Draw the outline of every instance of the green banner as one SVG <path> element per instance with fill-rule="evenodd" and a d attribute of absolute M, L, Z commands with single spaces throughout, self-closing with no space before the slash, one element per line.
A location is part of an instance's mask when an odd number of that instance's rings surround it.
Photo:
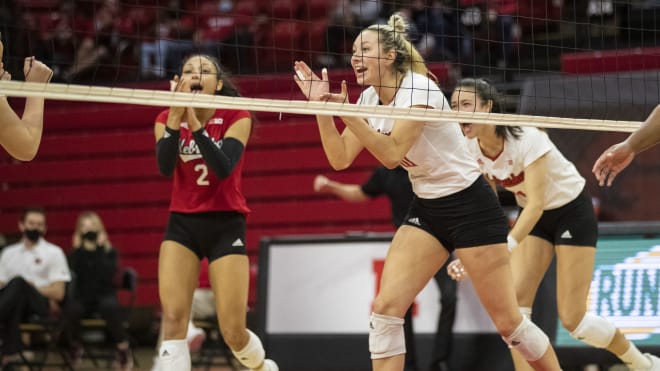
<path fill-rule="evenodd" d="M 660 238 L 650 239 L 641 236 L 609 236 L 598 239 L 594 273 L 588 300 L 588 311 L 609 319 L 631 340 L 640 345 L 660 345 Z M 587 345 L 572 338 L 560 323 L 558 327 L 557 345 L 564 346 Z"/>

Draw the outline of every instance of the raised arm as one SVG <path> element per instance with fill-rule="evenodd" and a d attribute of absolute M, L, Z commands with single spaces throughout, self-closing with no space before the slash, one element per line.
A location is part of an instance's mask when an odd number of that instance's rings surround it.
<path fill-rule="evenodd" d="M 42 135 L 43 127 L 44 98 L 40 97 L 27 97 L 24 112 L 20 119 L 10 106 L 5 96 L 0 96 L 0 143 L 11 156 L 22 161 L 28 161 L 34 158 L 38 150 Z M 24 72 L 26 81 L 48 83 L 52 76 L 52 71 L 46 65 L 32 57 L 27 57 L 24 62 Z M 4 66 L 0 63 L 0 79 L 7 80 L 12 77 L 4 70 Z"/>
<path fill-rule="evenodd" d="M 342 170 L 348 168 L 364 147 L 358 138 L 349 130 L 345 130 L 341 133 L 338 131 L 332 116 L 322 115 L 316 117 L 323 149 L 329 162 L 333 169 L 338 170 Z M 294 69 L 296 73 L 294 80 L 308 100 L 313 101 L 349 102 L 346 92 L 346 83 L 342 82 L 342 94 L 329 94 L 329 83 L 327 70 L 323 68 L 322 75 L 320 79 L 304 62 L 298 61 L 294 65 Z"/>
<path fill-rule="evenodd" d="M 615 177 L 629 165 L 637 154 L 659 143 L 660 143 L 660 105 L 658 105 L 644 123 L 623 142 L 615 144 L 602 153 L 596 161 L 592 169 L 592 171 L 599 182 L 599 186 L 611 186 Z"/>

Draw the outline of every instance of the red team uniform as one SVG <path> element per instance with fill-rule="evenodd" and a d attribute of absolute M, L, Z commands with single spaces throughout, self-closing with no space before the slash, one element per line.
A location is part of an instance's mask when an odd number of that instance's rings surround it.
<path fill-rule="evenodd" d="M 173 185 L 171 201 L 169 208 L 170 212 L 193 213 L 215 211 L 236 211 L 245 215 L 250 212 L 241 189 L 242 175 L 243 155 L 227 179 L 219 179 L 207 165 L 194 139 L 186 121 L 182 120 L 180 127 L 179 152 L 179 159 L 173 175 Z M 216 110 L 214 116 L 208 120 L 204 128 L 212 140 L 217 144 L 223 139 L 228 129 L 241 118 L 251 118 L 249 111 L 239 110 Z M 156 121 L 162 123 L 167 122 L 169 109 L 159 113 Z"/>

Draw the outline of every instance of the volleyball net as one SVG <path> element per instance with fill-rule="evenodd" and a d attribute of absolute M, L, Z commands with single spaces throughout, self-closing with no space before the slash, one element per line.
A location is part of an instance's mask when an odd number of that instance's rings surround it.
<path fill-rule="evenodd" d="M 4 63 L 16 81 L 0 83 L 2 93 L 11 96 L 44 96 L 49 99 L 168 106 L 174 103 L 197 107 L 235 108 L 284 113 L 387 117 L 454 122 L 468 120 L 472 122 L 614 131 L 633 131 L 658 100 L 660 59 L 657 21 L 660 5 L 653 1 L 569 0 L 411 0 L 407 1 L 367 0 L 20 0 L 2 3 Z M 489 78 L 504 94 L 505 114 L 459 113 L 395 107 L 359 107 L 349 104 L 306 102 L 292 80 L 294 60 L 305 60 L 316 72 L 328 67 L 331 81 L 335 75 L 346 76 L 351 93 L 360 90 L 348 72 L 353 39 L 369 24 L 384 23 L 394 11 L 403 15 L 410 25 L 409 36 L 429 64 L 445 93 L 462 77 Z M 278 86 L 280 93 L 241 98 L 211 97 L 146 89 L 137 83 L 166 80 L 177 73 L 184 56 L 196 53 L 214 55 L 234 76 L 254 76 L 267 86 L 274 74 L 290 74 L 290 83 Z M 53 83 L 46 85 L 19 83 L 24 56 L 32 54 L 54 69 Z"/>

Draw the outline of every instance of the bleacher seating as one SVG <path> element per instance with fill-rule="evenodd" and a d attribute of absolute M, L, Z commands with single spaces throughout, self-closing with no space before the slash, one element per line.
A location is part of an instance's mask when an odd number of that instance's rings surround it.
<path fill-rule="evenodd" d="M 133 266 L 140 276 L 140 285 L 136 306 L 158 306 L 157 275 L 157 254 L 167 220 L 167 209 L 170 198 L 171 181 L 159 175 L 156 166 L 153 130 L 153 119 L 164 108 L 105 104 L 48 101 L 46 111 L 44 137 L 37 158 L 25 164 L 11 159 L 3 152 L 0 156 L 0 232 L 10 237 L 17 234 L 17 219 L 22 208 L 29 205 L 44 205 L 48 211 L 48 239 L 68 250 L 76 218 L 81 211 L 92 209 L 102 217 L 113 243 L 119 251 L 122 265 Z M 248 218 L 248 250 L 253 267 L 250 305 L 256 300 L 256 266 L 259 241 L 263 236 L 341 233 L 360 230 L 391 231 L 388 204 L 385 199 L 375 201 L 367 207 L 347 204 L 330 196 L 317 194 L 311 189 L 314 176 L 320 173 L 348 182 L 363 182 L 377 161 L 365 151 L 350 169 L 334 174 L 328 164 L 322 149 L 315 120 L 307 116 L 288 114 L 282 116 L 276 113 L 256 113 L 257 121 L 247 149 L 243 179 L 245 193 L 252 212 Z M 303 99 L 290 74 L 280 75 L 236 78 L 236 82 L 245 96 Z M 335 79 L 350 78 L 351 71 L 330 71 Z M 144 88 L 165 88 L 167 83 L 155 83 Z M 352 97 L 357 98 L 357 89 Z"/>
<path fill-rule="evenodd" d="M 607 73 L 628 71 L 649 70 L 656 70 L 660 69 L 660 47 L 651 47 L 649 48 L 619 49 L 615 50 L 595 51 L 571 53 L 562 54 L 561 59 L 561 69 L 563 73 L 572 74 L 584 74 Z"/>

